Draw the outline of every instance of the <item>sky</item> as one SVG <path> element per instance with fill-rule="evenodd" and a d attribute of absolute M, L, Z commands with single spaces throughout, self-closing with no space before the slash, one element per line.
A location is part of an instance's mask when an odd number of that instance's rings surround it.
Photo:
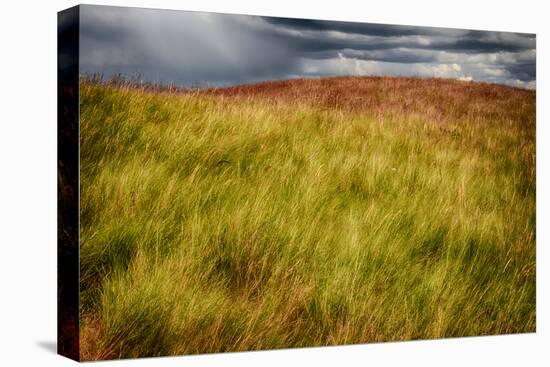
<path fill-rule="evenodd" d="M 199 87 L 232 85 L 282 79 L 347 75 L 367 76 L 380 75 L 448 78 L 496 83 L 531 89 L 535 89 L 536 69 L 536 39 L 534 34 L 362 23 L 282 18 L 151 9 L 95 6 L 81 6 L 80 25 L 80 74 L 102 73 L 106 79 L 117 73 L 128 75 L 139 73 L 144 81 Z"/>

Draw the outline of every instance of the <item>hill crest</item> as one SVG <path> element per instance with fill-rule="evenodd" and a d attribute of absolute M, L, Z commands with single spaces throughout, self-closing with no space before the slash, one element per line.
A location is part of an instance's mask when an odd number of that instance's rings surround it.
<path fill-rule="evenodd" d="M 450 118 L 457 119 L 476 119 L 501 118 L 503 114 L 508 114 L 510 118 L 525 118 L 525 108 L 535 104 L 536 91 L 489 83 L 450 79 L 399 77 L 347 77 L 306 78 L 282 80 L 208 89 L 203 92 L 211 95 L 235 98 L 258 98 L 275 102 L 280 101 L 311 104 L 322 109 L 338 109 L 376 114 L 402 114 L 427 116 L 432 119 L 443 120 Z"/>

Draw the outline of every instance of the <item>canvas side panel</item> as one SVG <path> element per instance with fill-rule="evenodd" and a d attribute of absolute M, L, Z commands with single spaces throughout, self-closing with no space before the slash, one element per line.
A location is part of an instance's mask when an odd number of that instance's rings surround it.
<path fill-rule="evenodd" d="M 79 360 L 79 223 L 79 187 L 78 183 L 79 171 L 79 30 L 79 6 L 58 13 L 58 151 L 58 282 L 57 294 L 58 300 L 58 353 L 74 360 Z"/>

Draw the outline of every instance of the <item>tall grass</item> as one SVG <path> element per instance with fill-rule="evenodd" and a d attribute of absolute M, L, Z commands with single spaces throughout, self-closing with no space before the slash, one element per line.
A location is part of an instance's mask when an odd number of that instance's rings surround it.
<path fill-rule="evenodd" d="M 452 98 L 438 120 L 433 118 L 434 106 L 425 106 L 429 114 L 364 109 L 322 108 L 314 103 L 249 96 L 236 98 L 214 93 L 151 93 L 133 89 L 83 83 L 81 87 L 81 349 L 82 359 L 118 358 L 387 341 L 535 331 L 535 94 L 506 90 L 508 103 L 488 104 L 489 116 L 454 115 Z"/>

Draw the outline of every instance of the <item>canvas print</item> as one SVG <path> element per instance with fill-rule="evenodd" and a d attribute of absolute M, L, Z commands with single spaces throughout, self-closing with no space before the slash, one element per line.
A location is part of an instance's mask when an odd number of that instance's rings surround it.
<path fill-rule="evenodd" d="M 79 361 L 259 350 L 535 332 L 536 38 L 534 34 L 148 9 L 81 5 L 59 13 L 58 155 L 59 233 L 59 353 Z"/>

